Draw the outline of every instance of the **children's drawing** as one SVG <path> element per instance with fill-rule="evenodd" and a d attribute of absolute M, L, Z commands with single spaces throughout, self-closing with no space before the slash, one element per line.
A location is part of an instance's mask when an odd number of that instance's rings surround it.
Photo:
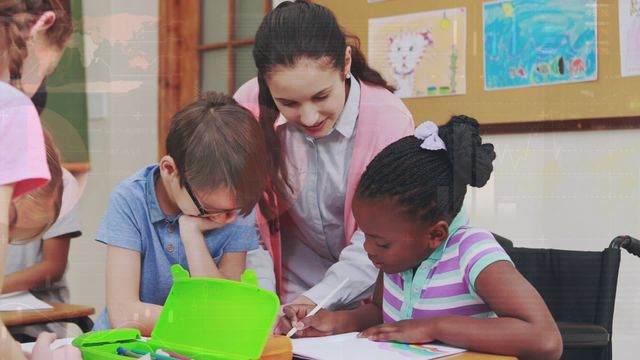
<path fill-rule="evenodd" d="M 442 345 L 438 343 L 420 344 L 403 344 L 391 342 L 377 342 L 371 341 L 365 338 L 357 338 L 358 332 L 348 333 L 323 337 L 309 338 L 298 338 L 292 340 L 293 350 L 294 354 L 301 357 L 317 359 L 340 359 L 393 360 L 422 359 L 433 359 L 457 354 L 465 351 L 464 349 Z"/>
<path fill-rule="evenodd" d="M 428 344 L 407 344 L 387 342 L 385 343 L 379 343 L 380 349 L 387 350 L 408 358 L 430 359 L 450 355 L 450 351 Z"/>
<path fill-rule="evenodd" d="M 372 67 L 381 72 L 385 79 L 396 87 L 396 94 L 402 98 L 441 95 L 460 95 L 466 92 L 465 70 L 466 26 L 466 8 L 449 9 L 374 19 L 369 19 L 369 61 Z"/>
<path fill-rule="evenodd" d="M 629 76 L 640 75 L 640 0 L 619 0 L 619 21 L 621 72 L 621 76 Z"/>
<path fill-rule="evenodd" d="M 596 0 L 503 0 L 483 4 L 485 90 L 544 85 L 558 83 L 597 80 L 596 5 Z"/>
<path fill-rule="evenodd" d="M 433 43 L 430 37 L 430 32 L 427 30 L 419 32 L 405 32 L 398 35 L 390 34 L 389 41 L 389 61 L 394 73 L 394 77 L 396 82 L 396 94 L 401 97 L 410 97 L 413 95 L 414 81 L 414 72 L 424 53 L 426 48 Z"/>

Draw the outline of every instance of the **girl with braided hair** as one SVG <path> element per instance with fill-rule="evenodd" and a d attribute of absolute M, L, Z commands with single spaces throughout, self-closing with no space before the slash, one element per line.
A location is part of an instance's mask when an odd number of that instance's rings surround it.
<path fill-rule="evenodd" d="M 51 180 L 56 181 L 56 175 L 51 173 L 47 165 L 44 136 L 37 111 L 30 99 L 40 86 L 44 78 L 54 70 L 72 33 L 69 0 L 0 0 L 0 289 L 2 286 L 4 263 L 8 242 L 16 235 L 9 232 L 10 225 L 15 217 L 12 211 L 13 205 L 20 197 L 42 187 Z M 41 333 L 38 339 L 31 358 L 35 359 L 66 358 L 71 359 L 80 358 L 78 350 L 72 347 L 60 348 L 54 351 L 49 349 L 49 345 L 55 338 L 55 334 Z M 9 334 L 4 326 L 0 321 L 0 352 L 3 358 L 24 359 L 19 345 Z M 59 205 L 50 210 L 52 216 L 58 213 Z"/>
<path fill-rule="evenodd" d="M 364 247 L 372 263 L 380 270 L 372 303 L 350 310 L 333 312 L 320 310 L 317 315 L 304 319 L 310 308 L 302 305 L 290 305 L 283 310 L 298 330 L 298 336 L 316 336 L 362 330 L 359 336 L 378 341 L 394 341 L 406 343 L 425 343 L 435 340 L 476 351 L 511 355 L 523 358 L 558 359 L 562 350 L 562 341 L 556 324 L 539 294 L 518 272 L 508 256 L 489 231 L 472 226 L 461 210 L 467 186 L 483 187 L 489 179 L 495 154 L 492 144 L 482 144 L 477 120 L 464 116 L 456 116 L 439 129 L 432 123 L 425 123 L 418 127 L 414 136 L 405 137 L 386 147 L 368 166 L 359 183 L 353 203 L 354 215 L 366 237 Z"/>

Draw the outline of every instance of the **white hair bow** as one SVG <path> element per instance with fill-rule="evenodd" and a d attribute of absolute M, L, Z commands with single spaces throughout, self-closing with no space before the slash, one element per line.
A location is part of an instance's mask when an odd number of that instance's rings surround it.
<path fill-rule="evenodd" d="M 442 139 L 438 135 L 438 128 L 436 124 L 430 121 L 426 121 L 417 127 L 414 134 L 415 137 L 421 140 L 424 140 L 422 144 L 421 143 L 421 148 L 429 150 L 446 150 L 446 146 Z"/>

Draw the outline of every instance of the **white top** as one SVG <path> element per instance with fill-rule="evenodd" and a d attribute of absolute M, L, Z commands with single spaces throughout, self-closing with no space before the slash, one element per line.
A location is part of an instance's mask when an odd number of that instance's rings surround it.
<path fill-rule="evenodd" d="M 331 309 L 352 305 L 370 296 L 378 273 L 368 258 L 363 248 L 364 236 L 359 230 L 354 235 L 349 246 L 345 246 L 344 229 L 344 208 L 347 179 L 355 137 L 356 122 L 359 114 L 360 83 L 352 76 L 348 98 L 333 130 L 326 136 L 316 139 L 308 137 L 294 126 L 290 126 L 285 123 L 276 129 L 282 145 L 286 149 L 288 173 L 293 190 L 291 207 L 281 218 L 283 281 L 283 300 L 289 302 L 302 294 L 317 303 L 328 293 L 337 287 L 344 278 L 344 274 L 349 274 L 350 282 L 334 296 L 326 306 Z"/>

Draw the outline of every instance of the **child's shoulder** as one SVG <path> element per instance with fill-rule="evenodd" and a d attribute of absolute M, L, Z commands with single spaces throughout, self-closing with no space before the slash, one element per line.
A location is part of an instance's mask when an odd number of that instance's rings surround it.
<path fill-rule="evenodd" d="M 141 199 L 145 199 L 149 193 L 147 190 L 147 185 L 149 182 L 149 178 L 154 176 L 153 172 L 158 168 L 157 163 L 146 167 L 140 170 L 133 175 L 117 184 L 113 189 L 111 194 L 112 198 L 128 201 L 135 201 Z"/>
<path fill-rule="evenodd" d="M 5 106 L 9 107 L 12 106 L 26 106 L 35 107 L 29 98 L 22 92 L 16 88 L 6 82 L 0 81 L 0 103 L 4 109 Z"/>
<path fill-rule="evenodd" d="M 456 246 L 463 250 L 469 249 L 475 245 L 481 243 L 498 244 L 495 238 L 491 232 L 482 228 L 467 225 L 459 228 L 452 236 L 447 245 L 449 247 Z"/>

